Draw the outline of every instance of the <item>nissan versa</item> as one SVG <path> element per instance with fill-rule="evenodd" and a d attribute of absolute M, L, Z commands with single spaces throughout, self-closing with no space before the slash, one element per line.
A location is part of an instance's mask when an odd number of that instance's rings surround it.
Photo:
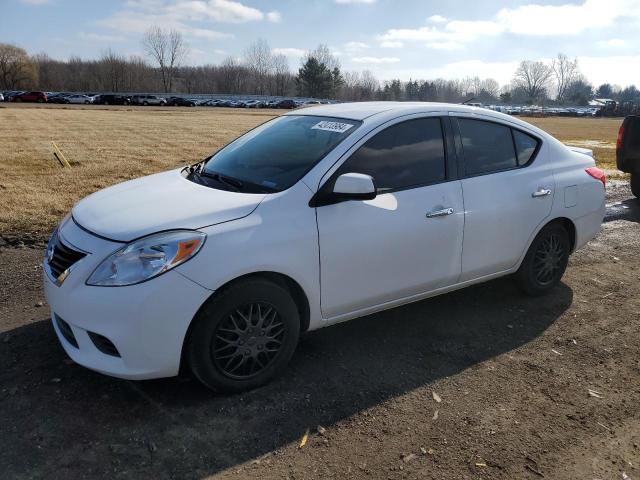
<path fill-rule="evenodd" d="M 142 379 L 175 376 L 184 364 L 206 385 L 215 390 L 238 391 L 256 387 L 285 370 L 301 333 L 510 274 L 527 294 L 540 295 L 552 289 L 562 278 L 570 254 L 597 234 L 604 215 L 605 179 L 588 150 L 567 147 L 541 130 L 512 117 L 478 108 L 449 104 L 375 102 L 312 107 L 288 113 L 255 128 L 198 164 L 122 183 L 93 194 L 78 203 L 54 232 L 46 250 L 44 285 L 55 330 L 69 357 L 88 368 L 121 378 Z"/>

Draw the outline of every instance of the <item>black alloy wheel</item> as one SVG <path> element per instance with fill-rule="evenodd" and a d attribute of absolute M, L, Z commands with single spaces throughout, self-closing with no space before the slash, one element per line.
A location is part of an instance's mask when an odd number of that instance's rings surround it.
<path fill-rule="evenodd" d="M 254 277 L 237 281 L 215 293 L 200 309 L 193 320 L 184 347 L 184 357 L 194 375 L 205 385 L 215 391 L 236 392 L 252 389 L 266 383 L 284 371 L 296 348 L 300 331 L 300 313 L 291 293 L 285 284 L 260 277 Z"/>
<path fill-rule="evenodd" d="M 212 359 L 214 363 L 222 373 L 233 379 L 248 379 L 262 372 L 274 359 L 280 351 L 286 336 L 286 328 L 276 308 L 272 305 L 264 303 L 252 303 L 237 309 L 228 315 L 218 326 L 212 344 Z"/>
<path fill-rule="evenodd" d="M 537 235 L 531 244 L 516 275 L 519 286 L 528 295 L 537 296 L 546 293 L 559 283 L 566 269 L 571 250 L 571 246 L 568 232 L 560 222 L 553 222 L 544 227 Z"/>

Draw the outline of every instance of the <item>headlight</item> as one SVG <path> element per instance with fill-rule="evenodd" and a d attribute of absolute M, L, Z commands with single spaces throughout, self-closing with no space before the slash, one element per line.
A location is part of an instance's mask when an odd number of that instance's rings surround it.
<path fill-rule="evenodd" d="M 197 254 L 204 243 L 207 234 L 195 231 L 173 231 L 152 235 L 130 243 L 104 260 L 91 275 L 86 283 L 93 286 L 125 286 L 139 283 L 157 276 L 185 262 Z"/>

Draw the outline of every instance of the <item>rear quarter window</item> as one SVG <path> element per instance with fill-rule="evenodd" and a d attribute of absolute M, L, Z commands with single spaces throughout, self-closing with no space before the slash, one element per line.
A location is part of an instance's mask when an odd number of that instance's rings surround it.
<path fill-rule="evenodd" d="M 517 154 L 518 165 L 521 166 L 525 165 L 531 160 L 537 149 L 540 141 L 529 135 L 517 130 L 513 130 L 514 141 Z"/>

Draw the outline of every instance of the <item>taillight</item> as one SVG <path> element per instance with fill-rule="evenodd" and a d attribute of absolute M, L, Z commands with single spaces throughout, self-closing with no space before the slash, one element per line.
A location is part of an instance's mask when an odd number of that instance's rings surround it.
<path fill-rule="evenodd" d="M 604 171 L 596 167 L 590 167 L 585 169 L 586 173 L 587 173 L 593 178 L 602 182 L 604 188 L 606 189 L 606 176 Z"/>
<path fill-rule="evenodd" d="M 623 120 L 623 122 L 619 128 L 616 145 L 616 151 L 617 151 L 621 148 L 624 131 L 625 122 Z"/>

